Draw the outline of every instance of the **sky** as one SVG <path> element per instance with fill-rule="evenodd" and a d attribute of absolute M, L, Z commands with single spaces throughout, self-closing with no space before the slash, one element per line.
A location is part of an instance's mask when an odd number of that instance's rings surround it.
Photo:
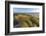
<path fill-rule="evenodd" d="M 33 11 L 39 10 L 39 8 L 13 8 L 13 12 L 16 13 L 29 13 Z"/>

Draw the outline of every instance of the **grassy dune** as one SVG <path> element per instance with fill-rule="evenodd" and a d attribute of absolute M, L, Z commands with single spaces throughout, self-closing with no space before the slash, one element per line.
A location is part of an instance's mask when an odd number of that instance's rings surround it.
<path fill-rule="evenodd" d="M 14 21 L 15 19 L 20 21 L 20 25 L 19 23 L 20 27 L 39 27 L 39 15 L 37 14 L 14 14 Z"/>

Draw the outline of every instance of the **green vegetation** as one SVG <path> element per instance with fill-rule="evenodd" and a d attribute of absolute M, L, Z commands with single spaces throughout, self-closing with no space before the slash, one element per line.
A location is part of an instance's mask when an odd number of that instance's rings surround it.
<path fill-rule="evenodd" d="M 30 15 L 28 14 L 17 14 L 15 15 L 14 16 L 14 21 L 16 19 L 20 21 L 20 27 L 39 27 L 39 17 L 40 16 L 36 17 L 37 15 L 32 16 L 30 13 Z"/>

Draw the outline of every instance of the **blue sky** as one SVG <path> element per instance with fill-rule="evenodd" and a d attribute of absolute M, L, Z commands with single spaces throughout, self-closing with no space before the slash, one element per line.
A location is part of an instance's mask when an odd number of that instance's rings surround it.
<path fill-rule="evenodd" d="M 24 13 L 22 12 L 26 13 L 24 12 L 29 13 L 31 13 L 29 12 L 36 10 L 40 10 L 37 8 L 13 8 L 13 12 L 16 13 Z"/>

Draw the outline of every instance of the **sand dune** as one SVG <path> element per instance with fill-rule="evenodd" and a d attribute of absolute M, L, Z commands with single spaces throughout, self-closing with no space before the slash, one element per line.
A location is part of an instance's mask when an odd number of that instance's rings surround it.
<path fill-rule="evenodd" d="M 20 21 L 19 25 L 18 23 L 19 27 L 38 27 L 39 25 L 39 13 L 31 13 L 33 14 L 27 13 L 29 14 L 14 14 L 14 21 L 16 18 L 16 20 Z M 15 26 L 17 27 L 16 24 Z M 14 22 L 14 23 L 15 23 L 16 22 Z"/>

